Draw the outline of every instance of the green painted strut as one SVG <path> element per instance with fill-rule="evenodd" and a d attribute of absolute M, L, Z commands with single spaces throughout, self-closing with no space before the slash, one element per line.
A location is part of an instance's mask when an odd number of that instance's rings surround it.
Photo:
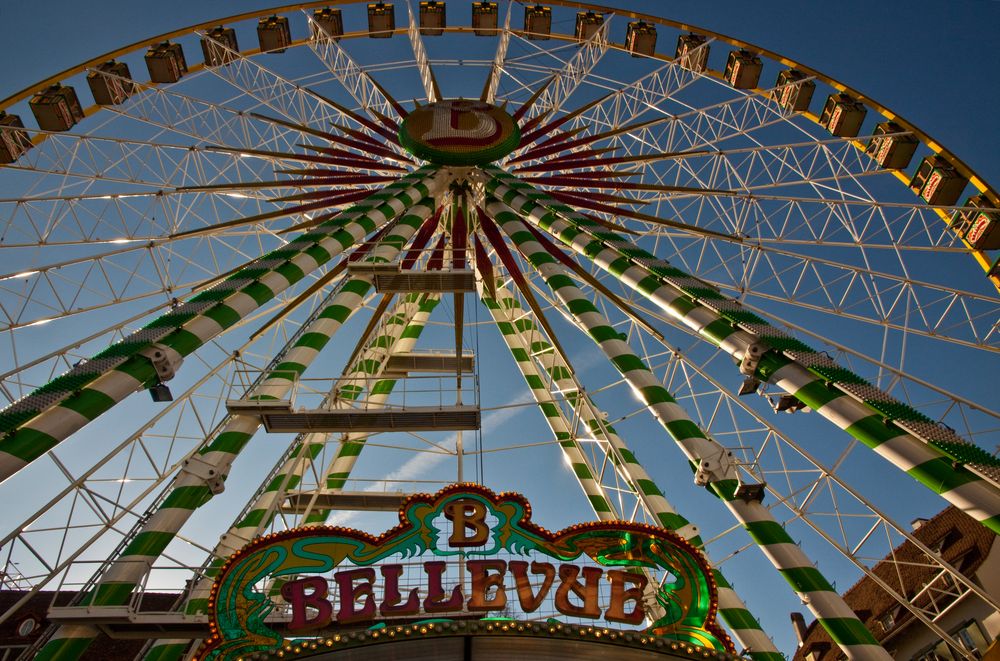
<path fill-rule="evenodd" d="M 997 472 L 998 460 L 907 406 L 899 402 L 801 342 L 789 336 L 708 285 L 638 247 L 634 241 L 626 239 L 498 169 L 489 167 L 487 189 L 532 222 L 615 277 L 740 362 L 752 347 L 764 350 L 755 374 L 778 385 L 899 468 L 994 531 L 1000 534 L 1000 488 L 981 476 Z"/>
<path fill-rule="evenodd" d="M 60 376 L 0 412 L 0 481 L 6 479 L 134 392 L 157 382 L 158 378 L 149 353 L 154 348 L 174 364 L 313 271 L 401 213 L 412 204 L 431 193 L 434 172 L 423 167 L 388 186 L 338 216 L 298 236 L 295 240 L 245 265 L 230 277 Z"/>
<path fill-rule="evenodd" d="M 335 454 L 324 474 L 323 481 L 328 492 L 335 493 L 341 492 L 349 479 L 371 432 L 351 432 L 343 435 Z M 427 319 L 440 300 L 437 296 L 425 300 L 416 318 L 407 325 L 392 351 L 401 353 L 411 351 L 423 331 Z M 385 404 L 398 380 L 381 378 L 371 384 L 365 403 L 367 409 L 380 408 Z M 302 523 L 307 525 L 326 523 L 331 511 L 320 509 L 304 512 Z M 371 382 L 372 373 L 382 373 L 387 357 L 379 362 L 374 370 L 355 368 L 355 380 L 359 383 Z M 276 601 L 281 599 L 280 587 L 292 577 L 285 576 L 274 580 L 267 590 L 268 597 Z M 342 398 L 348 403 L 360 397 L 364 391 L 359 387 L 343 393 Z M 403 320 L 398 317 L 391 317 L 386 322 L 391 325 L 403 325 Z M 363 359 L 358 365 L 363 365 Z"/>
<path fill-rule="evenodd" d="M 581 487 L 600 520 L 615 519 L 617 515 L 572 432 L 572 426 L 558 406 L 531 357 L 540 362 L 550 381 L 572 405 L 588 434 L 604 439 L 611 448 L 607 455 L 644 507 L 661 526 L 684 537 L 704 552 L 703 542 L 697 528 L 675 510 L 655 483 L 611 426 L 603 422 L 590 398 L 581 390 L 573 377 L 574 372 L 563 356 L 545 338 L 540 329 L 527 317 L 511 292 L 497 283 L 496 298 L 483 298 L 509 349 L 566 457 Z M 718 588 L 720 615 L 742 647 L 747 650 L 754 661 L 783 661 L 784 656 L 780 654 L 757 620 L 718 569 L 713 569 Z"/>
<path fill-rule="evenodd" d="M 583 327 L 664 429 L 676 442 L 696 471 L 696 481 L 703 483 L 720 498 L 732 515 L 747 531 L 765 555 L 815 615 L 820 623 L 850 658 L 889 660 L 889 656 L 832 586 L 813 565 L 767 508 L 757 501 L 745 501 L 735 496 L 738 478 L 728 450 L 705 434 L 678 404 L 643 362 L 577 286 L 561 264 L 536 240 L 520 217 L 510 207 L 494 198 L 487 204 L 487 213 L 496 221 L 563 304 L 571 316 Z"/>
<path fill-rule="evenodd" d="M 370 432 L 351 432 L 344 435 L 330 464 L 324 475 L 324 482 L 326 489 L 335 492 L 342 491 L 359 458 Z M 400 316 L 391 317 L 385 322 L 389 328 L 386 332 L 391 333 L 391 327 L 405 325 L 399 338 L 393 346 L 393 353 L 404 353 L 412 350 L 423 331 L 430 315 L 439 303 L 441 298 L 437 295 L 425 295 L 417 314 L 408 322 Z M 380 378 L 371 383 L 365 403 L 366 408 L 378 408 L 384 405 L 398 380 L 387 378 Z M 367 366 L 358 365 L 358 372 L 370 377 L 383 372 L 389 354 L 379 359 L 373 358 Z M 306 515 L 304 523 L 325 523 L 331 513 L 327 510 L 319 509 Z"/>
<path fill-rule="evenodd" d="M 107 570 L 87 603 L 95 605 L 118 605 L 127 603 L 134 588 L 197 508 L 210 500 L 213 494 L 209 486 L 211 481 L 224 478 L 235 459 L 260 426 L 260 417 L 251 415 L 233 415 L 221 433 L 198 455 L 188 463 L 171 485 L 169 494 L 124 551 Z M 370 276 L 346 280 L 339 293 L 258 387 L 249 395 L 247 399 L 281 399 L 289 392 L 297 376 L 303 372 L 349 316 L 359 309 L 364 296 L 372 286 Z M 402 216 L 375 248 L 365 257 L 365 261 L 384 262 L 397 256 L 401 245 L 410 239 L 419 227 L 433 213 L 432 200 L 426 199 L 418 203 L 401 195 L 388 201 Z M 61 658 L 64 649 L 76 649 L 80 638 L 94 639 L 98 630 L 88 627 L 60 627 L 53 638 L 41 649 L 38 659 Z"/>
<path fill-rule="evenodd" d="M 245 515 L 234 523 L 215 548 L 205 573 L 198 581 L 184 607 L 184 612 L 189 615 L 206 614 L 208 601 L 214 580 L 227 558 L 255 537 L 263 533 L 275 515 L 279 499 L 300 485 L 303 477 L 329 439 L 329 433 L 315 432 L 300 434 L 293 440 L 295 446 L 271 478 L 259 487 L 257 496 Z M 372 365 L 374 360 L 382 364 L 388 352 L 408 351 L 437 301 L 422 294 L 408 294 L 389 317 L 383 332 L 371 340 L 363 355 L 352 372 L 358 372 L 357 365 Z M 156 640 L 144 657 L 145 661 L 179 661 L 193 641 L 189 639 Z M 404 335 L 412 335 L 414 339 L 409 341 L 399 339 Z"/>

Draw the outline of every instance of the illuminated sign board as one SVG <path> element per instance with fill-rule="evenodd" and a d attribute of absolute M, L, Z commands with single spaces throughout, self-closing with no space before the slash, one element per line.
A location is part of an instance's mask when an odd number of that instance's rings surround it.
<path fill-rule="evenodd" d="M 400 510 L 400 524 L 377 537 L 351 529 L 325 526 L 299 528 L 258 538 L 230 558 L 216 579 L 209 605 L 211 636 L 199 650 L 198 659 L 235 659 L 280 648 L 293 640 L 400 623 L 466 621 L 493 617 L 508 621 L 578 624 L 587 623 L 723 652 L 733 650 L 729 639 L 716 623 L 717 593 L 710 571 L 701 553 L 676 534 L 657 527 L 625 522 L 582 523 L 552 534 L 531 521 L 530 504 L 517 493 L 496 494 L 480 486 L 463 484 L 449 486 L 436 494 L 411 496 Z M 325 639 L 326 645 L 335 647 L 341 636 Z"/>
<path fill-rule="evenodd" d="M 481 101 L 461 100 L 446 100 L 418 107 L 409 113 L 403 121 L 399 133 L 400 142 L 411 154 L 436 164 L 465 166 L 480 165 L 498 160 L 515 150 L 520 142 L 521 136 L 517 122 L 503 109 Z"/>

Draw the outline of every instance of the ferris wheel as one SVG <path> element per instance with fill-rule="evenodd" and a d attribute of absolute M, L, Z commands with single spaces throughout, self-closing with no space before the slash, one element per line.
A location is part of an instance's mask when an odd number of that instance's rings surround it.
<path fill-rule="evenodd" d="M 51 625 L 24 654 L 75 659 L 110 621 L 143 633 L 145 659 L 183 658 L 198 638 L 172 620 L 137 617 L 145 593 L 178 593 L 170 609 L 186 622 L 203 623 L 213 579 L 226 559 L 259 535 L 327 521 L 372 530 L 388 528 L 405 495 L 466 481 L 528 494 L 539 520 L 623 519 L 668 528 L 704 551 L 714 567 L 720 617 L 736 647 L 756 659 L 780 659 L 788 611 L 805 607 L 850 658 L 889 658 L 870 628 L 837 594 L 864 574 L 965 658 L 971 654 L 937 620 L 948 603 L 918 600 L 896 579 L 871 569 L 904 541 L 917 545 L 920 565 L 947 581 L 953 597 L 974 596 L 1000 612 L 998 599 L 912 534 L 907 521 L 951 504 L 1000 534 L 1000 460 L 991 453 L 1000 417 L 992 383 L 1000 350 L 1000 196 L 961 160 L 896 113 L 815 69 L 735 38 L 659 17 L 559 0 L 542 4 L 451 2 L 309 3 L 220 18 L 113 51 L 38 83 L 0 103 L 0 298 L 3 322 L 0 589 L 17 594 L 0 619 L 15 621 L 38 594 L 58 592 Z"/>

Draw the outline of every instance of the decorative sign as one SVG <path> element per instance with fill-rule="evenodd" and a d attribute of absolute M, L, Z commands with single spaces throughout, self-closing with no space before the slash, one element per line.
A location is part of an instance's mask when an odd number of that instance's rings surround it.
<path fill-rule="evenodd" d="M 514 119 L 502 109 L 484 102 L 467 100 L 451 100 L 438 102 L 417 108 L 406 116 L 402 123 L 399 133 L 401 144 L 415 156 L 437 164 L 465 166 L 490 163 L 512 152 L 520 143 L 520 131 Z"/>
<path fill-rule="evenodd" d="M 729 639 L 716 623 L 717 591 L 705 559 L 690 543 L 665 529 L 627 522 L 593 522 L 551 533 L 532 522 L 530 506 L 521 494 L 496 494 L 478 485 L 458 484 L 432 495 L 414 495 L 400 508 L 400 525 L 376 537 L 351 529 L 322 526 L 295 529 L 258 538 L 232 556 L 216 579 L 209 604 L 211 635 L 199 651 L 198 659 L 234 659 L 281 648 L 291 641 L 273 629 L 276 603 L 269 595 L 280 591 L 286 614 L 281 623 L 286 634 L 298 638 L 397 621 L 497 618 L 575 623 L 585 622 L 720 651 L 733 651 Z"/>

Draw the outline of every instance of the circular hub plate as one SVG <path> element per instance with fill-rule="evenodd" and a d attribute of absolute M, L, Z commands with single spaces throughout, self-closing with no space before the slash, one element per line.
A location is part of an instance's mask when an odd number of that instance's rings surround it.
<path fill-rule="evenodd" d="M 436 164 L 468 166 L 492 162 L 512 152 L 520 142 L 520 131 L 514 119 L 502 109 L 480 101 L 460 100 L 438 102 L 417 108 L 404 119 L 399 134 L 402 145 L 413 155 Z"/>

